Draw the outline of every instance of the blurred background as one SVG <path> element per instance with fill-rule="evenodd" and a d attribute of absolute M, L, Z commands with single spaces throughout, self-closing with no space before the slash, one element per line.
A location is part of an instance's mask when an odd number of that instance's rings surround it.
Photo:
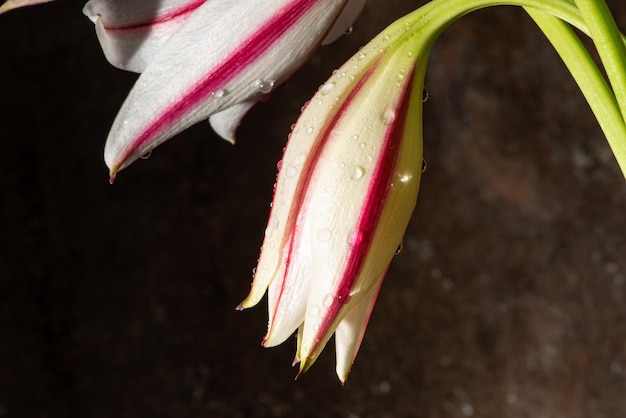
<path fill-rule="evenodd" d="M 302 105 L 332 72 L 388 23 L 424 3 L 406 0 L 370 1 L 351 34 L 320 50 L 293 80 L 251 111 L 240 128 L 236 147 L 219 140 L 203 122 L 158 148 L 147 161 L 139 161 L 119 175 L 115 185 L 109 185 L 102 154 L 107 131 L 136 76 L 113 68 L 104 60 L 91 23 L 81 15 L 82 1 L 61 1 L 0 16 L 0 164 L 2 168 L 0 228 L 0 417 L 344 417 L 523 417 L 626 418 L 626 183 L 586 102 L 547 41 L 520 8 L 500 7 L 473 13 L 451 26 L 435 44 L 426 78 L 429 99 L 425 104 L 425 156 L 428 166 L 403 250 L 393 261 L 351 375 L 343 388 L 335 377 L 332 341 L 314 367 L 297 381 L 292 366 L 296 340 L 268 350 L 259 347 L 266 328 L 266 305 L 238 313 L 234 309 L 247 293 L 263 235 L 278 162 L 290 128 Z M 626 2 L 609 1 L 621 28 L 626 28 Z"/>

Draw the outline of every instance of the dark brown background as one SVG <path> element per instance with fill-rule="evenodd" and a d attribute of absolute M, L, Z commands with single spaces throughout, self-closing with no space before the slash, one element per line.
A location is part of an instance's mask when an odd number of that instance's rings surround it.
<path fill-rule="evenodd" d="M 430 96 L 425 108 L 425 153 L 429 166 L 402 253 L 394 260 L 348 384 L 342 388 L 334 375 L 334 349 L 327 349 L 311 371 L 294 383 L 293 342 L 271 350 L 259 347 L 266 325 L 266 307 L 238 313 L 233 309 L 246 294 L 265 226 L 276 168 L 291 123 L 316 86 L 386 23 L 417 6 L 408 0 L 370 2 L 351 35 L 319 51 L 291 82 L 253 110 L 241 127 L 235 148 L 217 139 L 204 122 L 160 147 L 148 161 L 138 161 L 110 187 L 101 154 L 107 130 L 135 77 L 105 63 L 89 21 L 80 14 L 81 2 L 63 1 L 0 16 L 0 164 L 2 168 L 0 226 L 0 417 L 344 417 L 577 417 L 626 418 L 626 184 L 586 103 L 550 46 L 521 9 L 506 7 L 477 12 L 454 24 L 436 43 L 426 80 Z M 618 0 L 610 2 L 622 27 L 626 29 L 626 4 Z"/>

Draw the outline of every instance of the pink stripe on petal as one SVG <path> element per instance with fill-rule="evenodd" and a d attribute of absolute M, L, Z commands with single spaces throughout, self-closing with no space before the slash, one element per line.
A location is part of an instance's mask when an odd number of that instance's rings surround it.
<path fill-rule="evenodd" d="M 281 289 L 272 313 L 273 317 L 277 314 L 285 287 L 285 282 L 289 279 L 291 262 L 294 251 L 298 251 L 299 247 L 294 241 L 299 239 L 293 237 L 293 231 L 298 231 L 297 225 L 300 219 L 306 218 L 307 214 L 303 208 L 308 189 L 315 170 L 315 166 L 319 160 L 325 145 L 330 137 L 330 133 L 344 114 L 345 110 L 358 94 L 379 63 L 375 61 L 350 92 L 341 108 L 332 118 L 323 131 L 318 134 L 316 140 L 312 146 L 307 157 L 300 179 L 296 187 L 289 214 L 286 220 L 287 224 L 284 229 L 286 233 L 281 243 L 281 248 L 286 248 L 287 254 L 285 258 L 285 268 L 282 275 L 274 280 L 281 280 Z M 270 212 L 270 220 L 273 219 Z M 271 326 L 268 335 L 272 331 Z"/>
<path fill-rule="evenodd" d="M 243 42 L 236 51 L 219 65 L 211 69 L 206 75 L 175 102 L 166 109 L 144 129 L 134 142 L 118 160 L 124 162 L 132 153 L 157 136 L 176 121 L 181 119 L 184 114 L 207 99 L 214 92 L 236 77 L 255 61 L 268 49 L 280 40 L 285 28 L 293 27 L 319 0 L 294 0 L 292 3 L 257 30 L 252 36 Z"/>
<path fill-rule="evenodd" d="M 402 147 L 403 132 L 406 120 L 415 66 L 407 76 L 407 81 L 398 102 L 402 104 L 395 118 L 395 122 L 390 125 L 386 133 L 378 160 L 372 177 L 367 195 L 355 233 L 351 240 L 351 248 L 342 277 L 339 281 L 331 306 L 325 310 L 315 342 L 316 344 L 323 340 L 324 336 L 335 321 L 341 309 L 350 299 L 350 295 L 371 245 L 391 187 L 399 152 Z M 394 163 L 385 163 L 389 161 Z"/>

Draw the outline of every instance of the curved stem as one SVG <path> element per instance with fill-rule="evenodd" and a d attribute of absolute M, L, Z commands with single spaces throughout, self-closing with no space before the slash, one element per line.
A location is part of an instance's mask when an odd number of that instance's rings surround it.
<path fill-rule="evenodd" d="M 418 36 L 412 42 L 417 54 L 425 55 L 441 32 L 457 19 L 473 11 L 487 7 L 501 5 L 522 6 L 536 22 L 560 55 L 583 93 L 598 121 L 607 139 L 623 173 L 626 178 L 626 125 L 624 121 L 626 113 L 626 50 L 622 35 L 619 31 L 603 0 L 531 0 L 516 0 L 504 1 L 482 0 L 434 0 L 397 22 L 404 24 L 406 31 Z M 586 49 L 566 22 L 594 39 L 612 85 L 612 90 Z M 405 37 L 398 36 L 397 42 L 407 41 Z"/>
<path fill-rule="evenodd" d="M 624 176 L 626 177 L 626 126 L 616 98 L 607 82 L 580 40 L 570 27 L 561 20 L 532 8 L 526 8 L 527 12 L 549 39 L 569 70 L 589 104 L 610 145 Z"/>
<path fill-rule="evenodd" d="M 604 0 L 575 0 L 586 23 L 590 30 L 592 38 L 596 47 L 614 92 L 621 111 L 622 117 L 626 118 L 626 49 L 620 32 Z"/>

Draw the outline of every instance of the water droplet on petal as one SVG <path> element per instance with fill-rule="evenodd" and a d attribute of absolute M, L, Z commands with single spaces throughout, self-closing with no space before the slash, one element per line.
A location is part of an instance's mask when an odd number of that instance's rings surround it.
<path fill-rule="evenodd" d="M 274 86 L 274 81 L 265 81 L 260 79 L 256 79 L 252 84 L 253 87 L 257 89 L 260 93 L 267 94 L 271 92 Z"/>
<path fill-rule="evenodd" d="M 426 171 L 427 167 L 427 163 L 425 159 L 424 158 L 422 162 L 421 173 L 424 173 Z"/>
<path fill-rule="evenodd" d="M 326 242 L 330 241 L 332 237 L 332 233 L 330 229 L 326 228 L 325 228 L 318 230 L 317 237 L 320 242 Z"/>
<path fill-rule="evenodd" d="M 351 175 L 351 179 L 356 180 L 360 179 L 364 176 L 365 172 L 365 170 L 363 167 L 357 166 L 355 166 Z"/>
<path fill-rule="evenodd" d="M 287 177 L 292 178 L 296 176 L 298 171 L 296 167 L 293 165 L 288 165 L 286 173 Z"/>
<path fill-rule="evenodd" d="M 345 289 L 345 290 L 339 292 L 337 296 L 338 301 L 343 304 L 346 304 L 350 302 L 352 296 L 349 291 L 350 290 Z"/>
<path fill-rule="evenodd" d="M 151 154 L 152 154 L 152 150 L 150 150 L 146 151 L 146 152 L 142 154 L 140 158 L 142 159 L 146 159 L 150 158 Z"/>
<path fill-rule="evenodd" d="M 353 30 L 353 27 L 351 26 L 344 31 L 344 35 L 348 35 L 352 34 Z"/>
<path fill-rule="evenodd" d="M 360 149 L 364 149 L 366 146 L 366 144 L 362 142 L 361 142 L 358 147 Z"/>
<path fill-rule="evenodd" d="M 297 165 L 303 165 L 306 159 L 306 155 L 305 153 L 301 153 L 294 159 L 294 163 Z"/>
<path fill-rule="evenodd" d="M 334 296 L 331 294 L 326 294 L 323 299 L 322 306 L 325 308 L 329 308 L 332 304 L 334 300 Z"/>
<path fill-rule="evenodd" d="M 331 82 L 325 84 L 320 87 L 320 92 L 322 95 L 326 95 L 330 93 L 333 89 L 335 86 L 335 84 Z"/>
<path fill-rule="evenodd" d="M 219 89 L 211 93 L 212 96 L 216 98 L 220 98 L 224 96 L 226 93 L 227 92 L 223 89 Z"/>
<path fill-rule="evenodd" d="M 306 134 L 309 135 L 313 133 L 313 129 L 312 127 L 308 127 L 305 131 Z"/>
<path fill-rule="evenodd" d="M 362 53 L 358 55 L 357 60 L 360 61 L 361 61 L 366 58 L 366 54 Z"/>
<path fill-rule="evenodd" d="M 271 92 L 274 87 L 274 81 L 269 81 L 262 83 L 259 87 L 259 91 L 262 93 L 266 94 Z"/>
<path fill-rule="evenodd" d="M 382 122 L 386 125 L 390 125 L 394 122 L 396 117 L 396 113 L 394 109 L 389 108 L 382 113 L 381 118 Z"/>
<path fill-rule="evenodd" d="M 402 241 L 397 248 L 395 252 L 395 255 L 397 255 L 401 253 L 404 247 L 404 245 Z"/>

